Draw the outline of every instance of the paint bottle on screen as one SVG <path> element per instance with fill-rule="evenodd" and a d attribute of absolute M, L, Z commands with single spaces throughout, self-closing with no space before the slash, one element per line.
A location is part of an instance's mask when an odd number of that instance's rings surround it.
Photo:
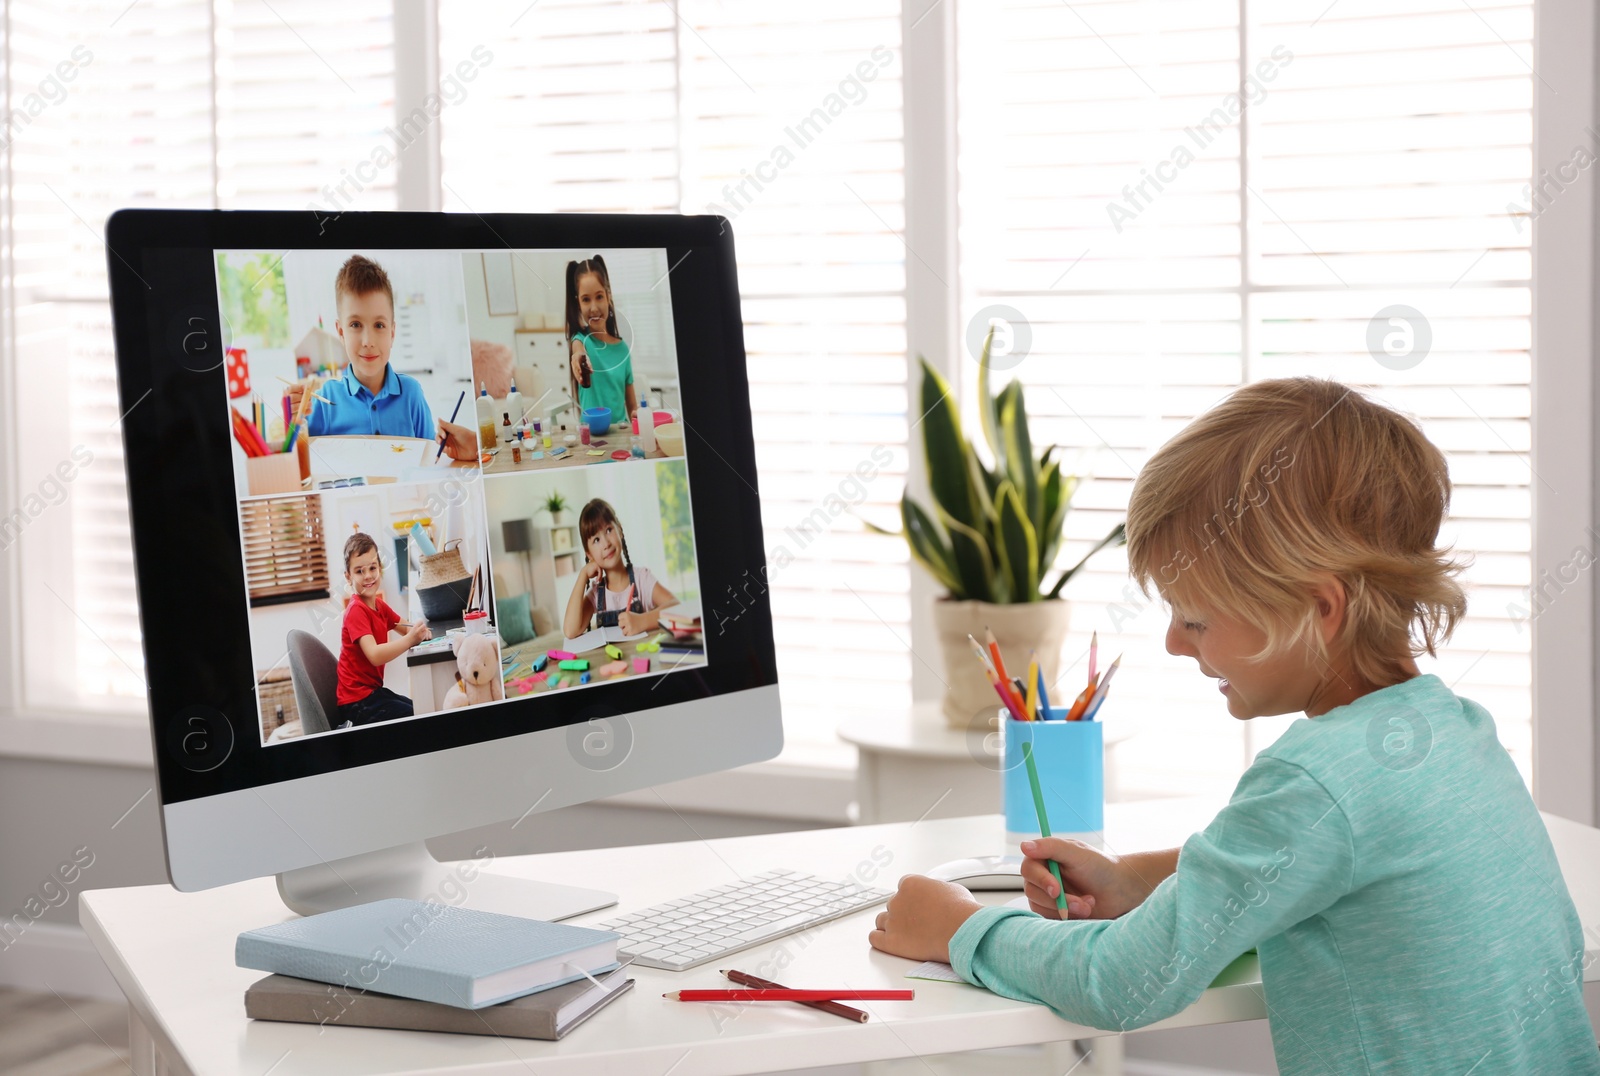
<path fill-rule="evenodd" d="M 479 443 L 480 452 L 486 452 L 497 443 L 498 436 L 494 403 L 487 391 L 485 382 L 480 382 L 480 395 L 475 402 L 477 411 Z"/>
<path fill-rule="evenodd" d="M 656 445 L 654 429 L 654 417 L 648 398 L 641 398 L 636 412 L 639 439 L 646 456 L 655 451 Z"/>

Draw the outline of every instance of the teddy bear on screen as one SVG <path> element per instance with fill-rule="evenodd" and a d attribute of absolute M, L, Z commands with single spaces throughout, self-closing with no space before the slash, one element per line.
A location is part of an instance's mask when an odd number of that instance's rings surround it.
<path fill-rule="evenodd" d="M 456 683 L 446 693 L 442 704 L 445 709 L 458 708 L 504 699 L 504 689 L 501 679 L 498 647 L 489 636 L 481 634 L 464 634 L 452 640 L 452 650 L 457 659 Z"/>

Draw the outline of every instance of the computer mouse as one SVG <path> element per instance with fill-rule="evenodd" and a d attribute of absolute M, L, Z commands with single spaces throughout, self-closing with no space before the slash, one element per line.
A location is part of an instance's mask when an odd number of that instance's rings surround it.
<path fill-rule="evenodd" d="M 1016 855 L 992 855 L 955 860 L 942 864 L 925 872 L 927 876 L 940 880 L 956 882 L 971 890 L 1022 890 L 1024 885 L 1020 873 L 1023 857 Z"/>

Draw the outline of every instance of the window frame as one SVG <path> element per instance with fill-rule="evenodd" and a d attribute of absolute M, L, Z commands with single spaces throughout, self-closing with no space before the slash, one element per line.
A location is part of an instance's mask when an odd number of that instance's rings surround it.
<path fill-rule="evenodd" d="M 1600 378 L 1571 356 L 1592 356 L 1600 328 L 1593 296 L 1600 277 L 1597 259 L 1595 188 L 1578 184 L 1583 196 L 1558 199 L 1533 224 L 1533 462 L 1556 488 L 1572 491 L 1562 499 L 1533 491 L 1533 579 L 1570 561 L 1573 535 L 1589 534 L 1598 521 L 1593 422 L 1600 413 Z M 906 260 L 907 378 L 911 388 L 919 353 L 949 377 L 957 374 L 960 306 L 959 277 L 955 104 L 956 54 L 954 5 L 913 1 L 902 8 L 902 69 L 904 73 L 905 246 L 918 254 Z M 1594 709 L 1600 689 L 1600 639 L 1595 629 L 1600 578 L 1568 592 L 1532 623 L 1534 794 L 1540 807 L 1590 825 L 1600 818 L 1600 742 Z M 103 712 L 82 706 L 54 711 L 20 705 L 21 627 L 15 600 L 0 621 L 0 672 L 9 686 L 0 701 L 0 756 L 150 767 L 149 723 L 142 712 Z M 1577 0 L 1540 0 L 1535 4 L 1534 63 L 1565 92 L 1538 92 L 1534 106 L 1534 163 L 1549 170 L 1565 159 L 1574 132 L 1600 122 L 1596 98 L 1595 12 Z M 411 112 L 439 76 L 437 0 L 394 0 L 395 46 L 399 70 L 409 73 L 394 87 L 397 116 Z M 747 771 L 828 790 L 819 807 L 794 809 L 835 818 L 850 772 L 765 763 L 734 774 L 696 778 L 698 802 L 740 810 L 734 790 Z M 442 202 L 439 128 L 433 124 L 428 136 L 398 156 L 398 209 L 436 211 Z M 0 418 L 13 431 L 18 413 L 14 302 L 17 294 L 11 249 L 0 244 Z M 938 590 L 925 573 L 912 573 L 912 652 L 939 653 L 929 610 Z M 937 698 L 942 688 L 934 668 L 913 662 L 912 699 Z M 21 487 L 16 453 L 9 453 L 0 472 L 0 504 L 15 504 Z M 13 597 L 20 593 L 20 558 L 6 557 L 0 582 Z M 926 477 L 919 452 L 911 451 L 908 484 L 926 494 Z M 14 207 L 9 182 L 0 183 L 0 216 L 10 233 Z M 10 151 L 0 148 L 0 178 L 10 178 Z M 10 80 L 0 86 L 0 108 L 10 114 Z M 1582 452 L 1572 452 L 1574 430 L 1587 431 Z"/>

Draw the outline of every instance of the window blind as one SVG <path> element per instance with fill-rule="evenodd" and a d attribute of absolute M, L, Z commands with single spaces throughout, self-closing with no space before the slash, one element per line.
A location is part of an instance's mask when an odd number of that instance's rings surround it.
<path fill-rule="evenodd" d="M 1529 229 L 1507 213 L 1531 175 L 1531 2 L 1472 9 L 1438 0 L 1394 5 L 1345 0 L 1335 6 L 1121 0 L 1069 4 L 1018 2 L 958 5 L 963 312 L 975 318 L 1007 305 L 1027 321 L 1031 350 L 1005 359 L 1026 385 L 1037 440 L 1060 441 L 1092 477 L 1077 496 L 1061 561 L 1071 563 L 1124 512 L 1134 476 L 1157 447 L 1236 386 L 1264 377 L 1312 374 L 1343 380 L 1412 415 L 1447 455 L 1456 492 L 1443 538 L 1475 561 L 1467 573 L 1471 613 L 1429 671 L 1488 707 L 1525 778 L 1531 769 L 1529 631 L 1508 612 L 1530 581 L 1529 348 Z M 1123 795 L 1223 792 L 1290 718 L 1233 723 L 1191 661 L 1164 653 L 1165 609 L 1128 585 L 1123 553 L 1105 553 L 1066 591 L 1074 606 L 1069 656 L 1081 658 L 1097 629 L 1103 657 L 1128 653 L 1107 718 L 1135 736 L 1112 750 Z M 1368 343 L 1392 335 L 1399 357 Z"/>
<path fill-rule="evenodd" d="M 440 4 L 442 67 L 487 40 L 496 56 L 441 128 L 445 206 L 459 211 L 591 211 L 720 213 L 731 220 L 736 238 L 761 495 L 787 740 L 786 759 L 839 763 L 849 758 L 833 734 L 842 717 L 903 705 L 910 679 L 908 573 L 903 543 L 867 533 L 852 512 L 890 517 L 904 483 L 907 409 L 903 226 L 904 183 L 899 74 L 900 4 L 882 0 L 808 5 L 803 11 L 710 2 L 656 2 L 464 4 Z M 717 622 L 719 595 L 705 595 L 708 624 Z"/>
<path fill-rule="evenodd" d="M 297 496 L 243 501 L 240 506 L 247 589 L 252 607 L 288 601 L 302 601 L 329 597 L 330 589 L 320 497 Z"/>
<path fill-rule="evenodd" d="M 70 0 L 64 3 L 11 0 L 4 75 L 13 105 L 35 93 L 43 102 L 36 115 L 10 127 L 4 178 L 11 197 L 12 223 L 6 237 L 16 271 L 10 285 L 17 392 L 19 431 L 15 471 L 20 491 L 34 490 L 63 461 L 89 457 L 62 495 L 29 521 L 11 553 L 19 558 L 25 700 L 35 707 L 132 706 L 145 694 L 132 570 L 105 267 L 104 221 L 116 207 L 306 207 L 372 153 L 393 117 L 393 39 L 389 3 L 370 0 L 330 7 L 303 0 L 277 0 L 270 5 L 194 0 Z M 392 168 L 373 177 L 354 209 L 394 208 Z M 75 71 L 58 86 L 49 81 L 65 62 Z"/>

